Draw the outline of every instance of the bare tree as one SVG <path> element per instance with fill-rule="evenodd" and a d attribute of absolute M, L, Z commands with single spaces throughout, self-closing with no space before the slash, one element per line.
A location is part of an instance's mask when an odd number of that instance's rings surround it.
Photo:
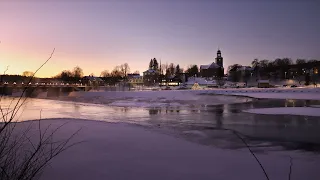
<path fill-rule="evenodd" d="M 73 73 L 72 72 L 68 70 L 65 70 L 63 71 L 59 74 L 53 77 L 56 78 L 63 80 L 61 81 L 67 81 L 65 82 L 70 81 L 73 79 Z"/>
<path fill-rule="evenodd" d="M 116 76 L 120 77 L 123 77 L 123 74 L 121 70 L 120 66 L 116 66 L 116 68 L 115 66 L 112 72 L 111 73 L 112 78 L 113 77 L 118 77 Z"/>
<path fill-rule="evenodd" d="M 296 62 L 296 64 L 305 64 L 307 61 L 304 59 L 297 59 Z"/>
<path fill-rule="evenodd" d="M 101 72 L 100 77 L 109 77 L 110 75 L 109 71 L 107 70 L 105 70 Z"/>
<path fill-rule="evenodd" d="M 121 65 L 120 64 L 120 69 L 124 77 L 126 78 L 128 73 L 130 72 L 130 68 L 128 64 L 129 63 L 125 63 Z"/>
<path fill-rule="evenodd" d="M 59 154 L 75 144 L 76 143 L 70 144 L 70 141 L 78 131 L 73 134 L 64 140 L 57 141 L 53 138 L 54 134 L 65 124 L 53 129 L 48 126 L 43 132 L 40 124 L 41 116 L 41 111 L 40 114 L 40 119 L 38 123 L 38 142 L 30 138 L 32 133 L 28 133 L 35 127 L 32 127 L 32 123 L 23 131 L 16 130 L 18 117 L 16 116 L 25 103 L 28 97 L 24 97 L 25 92 L 31 87 L 27 86 L 23 91 L 21 95 L 14 104 L 12 100 L 9 106 L 4 109 L 0 103 L 1 122 L 0 125 L 0 180 L 31 180 L 36 178 L 50 161 Z M 31 82 L 35 74 L 53 57 L 54 49 L 50 57 L 40 66 L 30 78 L 28 84 Z M 0 102 L 1 102 L 3 95 L 1 95 Z"/>
<path fill-rule="evenodd" d="M 83 77 L 84 74 L 82 69 L 78 66 L 76 66 L 73 70 L 73 72 L 72 72 L 75 79 L 76 80 L 78 81 L 79 80 Z"/>
<path fill-rule="evenodd" d="M 166 70 L 167 70 L 168 66 L 167 64 L 161 64 L 160 66 L 161 72 L 160 70 L 160 74 L 165 74 Z"/>
<path fill-rule="evenodd" d="M 252 67 L 254 68 L 259 66 L 259 60 L 257 58 L 255 59 L 251 62 Z"/>
<path fill-rule="evenodd" d="M 30 71 L 24 71 L 22 74 L 22 76 L 29 77 L 33 76 L 34 73 Z"/>

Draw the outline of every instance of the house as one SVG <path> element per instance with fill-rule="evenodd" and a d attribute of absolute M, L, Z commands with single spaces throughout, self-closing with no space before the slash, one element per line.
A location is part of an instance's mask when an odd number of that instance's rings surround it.
<path fill-rule="evenodd" d="M 101 78 L 93 76 L 88 75 L 90 76 L 85 76 L 81 79 L 81 83 L 88 86 L 103 86 L 104 84 L 104 82 Z"/>
<path fill-rule="evenodd" d="M 201 87 L 218 87 L 218 83 L 214 80 L 208 80 L 204 78 L 198 77 L 190 77 L 186 83 L 184 83 L 185 86 L 189 88 L 191 88 L 196 84 Z"/>
<path fill-rule="evenodd" d="M 129 74 L 127 75 L 128 81 L 130 85 L 135 86 L 143 85 L 144 81 L 143 83 L 143 76 L 140 75 L 140 74 L 132 73 L 134 74 Z"/>
<path fill-rule="evenodd" d="M 210 63 L 212 64 L 204 65 L 200 65 L 200 76 L 205 78 L 222 77 L 223 75 L 224 70 L 223 65 L 223 57 L 221 56 L 221 52 L 219 49 L 217 52 L 217 57 L 215 58 L 215 62 Z"/>
<path fill-rule="evenodd" d="M 159 78 L 160 72 L 157 70 L 152 69 L 148 69 L 148 70 L 143 72 L 143 84 L 147 86 L 156 85 L 158 82 L 159 84 Z"/>

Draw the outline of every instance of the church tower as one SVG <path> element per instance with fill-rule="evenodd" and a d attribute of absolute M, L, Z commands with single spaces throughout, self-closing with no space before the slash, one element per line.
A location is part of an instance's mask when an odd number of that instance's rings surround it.
<path fill-rule="evenodd" d="M 216 64 L 223 68 L 223 57 L 221 56 L 221 52 L 219 48 L 217 52 L 217 57 L 215 58 L 216 62 Z"/>

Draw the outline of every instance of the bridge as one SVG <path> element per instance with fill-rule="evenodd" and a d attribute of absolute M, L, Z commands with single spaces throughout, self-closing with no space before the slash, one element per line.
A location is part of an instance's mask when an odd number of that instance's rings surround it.
<path fill-rule="evenodd" d="M 40 93 L 47 92 L 47 97 L 57 97 L 61 95 L 76 91 L 89 91 L 93 89 L 98 89 L 106 91 L 130 91 L 130 86 L 86 86 L 78 84 L 60 85 L 62 84 L 47 84 L 43 85 L 39 84 L 38 85 L 34 84 L 25 85 L 11 84 L 2 84 L 4 85 L 0 85 L 0 95 L 4 95 L 11 96 L 17 93 L 22 93 L 24 89 L 25 90 L 25 94 L 24 95 L 28 97 L 37 97 Z"/>
<path fill-rule="evenodd" d="M 14 94 L 15 93 L 22 93 L 25 89 L 25 96 L 30 97 L 35 97 L 39 94 L 43 92 L 47 92 L 47 96 L 50 97 L 57 97 L 61 94 L 63 93 L 67 93 L 75 91 L 88 91 L 92 89 L 94 87 L 89 86 L 77 85 L 35 85 L 29 84 L 31 85 L 15 85 L 3 84 L 5 85 L 0 85 L 0 95 L 6 95 L 10 96 Z"/>

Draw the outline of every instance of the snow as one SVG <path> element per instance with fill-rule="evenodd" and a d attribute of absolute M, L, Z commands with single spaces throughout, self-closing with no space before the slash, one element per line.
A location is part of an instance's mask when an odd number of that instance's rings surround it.
<path fill-rule="evenodd" d="M 61 99 L 65 98 L 65 100 L 103 104 L 112 106 L 131 107 L 164 107 L 191 106 L 195 104 L 200 105 L 211 105 L 226 104 L 247 102 L 251 100 L 250 98 L 281 99 L 292 99 L 315 100 L 320 100 L 320 88 L 265 88 L 267 89 L 259 88 L 231 88 L 227 89 L 215 88 L 210 89 L 200 90 L 169 90 L 147 91 L 108 91 L 86 92 L 71 92 L 68 97 L 61 97 Z M 236 96 L 243 96 L 242 98 Z"/>
<path fill-rule="evenodd" d="M 314 93 L 308 93 L 310 94 L 302 93 L 232 93 L 232 95 L 244 96 L 248 97 L 266 99 L 289 99 L 312 100 L 320 100 L 320 94 Z"/>
<path fill-rule="evenodd" d="M 258 80 L 258 83 L 269 83 L 269 80 Z"/>
<path fill-rule="evenodd" d="M 216 86 L 217 84 L 215 80 L 207 80 L 204 78 L 194 77 L 190 77 L 188 81 L 189 82 L 187 82 L 184 84 L 190 87 L 194 85 L 196 83 L 197 83 L 202 86 Z"/>
<path fill-rule="evenodd" d="M 206 69 L 213 68 L 213 69 L 221 67 L 219 65 L 213 62 L 214 63 L 212 63 L 208 65 L 202 65 L 201 64 L 200 69 Z"/>
<path fill-rule="evenodd" d="M 126 107 L 139 107 L 146 108 L 163 107 L 179 107 L 186 106 L 186 105 L 179 103 L 171 102 L 167 103 L 163 102 L 140 102 L 136 100 L 132 101 L 126 100 L 118 100 L 120 101 L 115 101 L 107 105 L 109 105 L 109 106 Z"/>
<path fill-rule="evenodd" d="M 67 100 L 85 102 L 91 103 L 104 104 L 112 106 L 139 107 L 156 107 L 187 106 L 191 106 L 196 104 L 207 105 L 229 104 L 232 103 L 248 102 L 251 99 L 246 98 L 227 96 L 214 95 L 207 93 L 210 91 L 184 90 L 164 90 L 160 91 L 121 91 L 89 92 L 74 92 L 70 93 L 68 97 L 61 97 Z"/>
<path fill-rule="evenodd" d="M 158 132 L 153 132 L 149 129 L 127 124 L 116 124 L 94 121 L 70 119 L 53 119 L 41 121 L 41 128 L 44 129 L 48 126 L 54 128 L 68 121 L 54 136 L 56 138 L 64 138 L 81 128 L 83 129 L 74 137 L 73 141 L 85 141 L 69 149 L 58 156 L 47 166 L 40 179 L 47 180 L 64 180 L 75 179 L 79 180 L 96 179 L 137 179 L 170 180 L 177 179 L 192 180 L 196 179 L 207 180 L 217 179 L 221 180 L 240 179 L 265 179 L 262 171 L 257 163 L 247 149 L 235 150 L 220 149 L 210 146 L 206 146 L 190 142 L 183 139 L 174 137 Z M 289 154 L 293 159 L 292 179 L 318 180 L 320 162 L 317 155 L 311 155 L 291 151 L 282 153 L 276 152 L 271 152 L 267 154 L 256 153 L 269 175 L 270 179 L 277 180 L 287 179 L 289 164 Z M 28 124 L 33 123 L 32 127 L 37 128 L 38 123 L 35 121 L 27 121 L 29 122 L 18 123 L 17 129 L 21 130 L 25 127 L 29 127 Z"/>
<path fill-rule="evenodd" d="M 258 114 L 279 115 L 294 115 L 313 116 L 320 116 L 320 113 L 319 108 L 307 107 L 282 107 L 280 108 L 267 108 L 253 109 L 243 110 L 243 112 Z"/>
<path fill-rule="evenodd" d="M 293 99 L 314 100 L 320 100 L 320 88 L 242 88 L 238 89 L 225 89 L 223 90 L 219 89 L 211 90 L 212 94 L 231 95 L 242 96 L 255 98 L 270 99 Z"/>

